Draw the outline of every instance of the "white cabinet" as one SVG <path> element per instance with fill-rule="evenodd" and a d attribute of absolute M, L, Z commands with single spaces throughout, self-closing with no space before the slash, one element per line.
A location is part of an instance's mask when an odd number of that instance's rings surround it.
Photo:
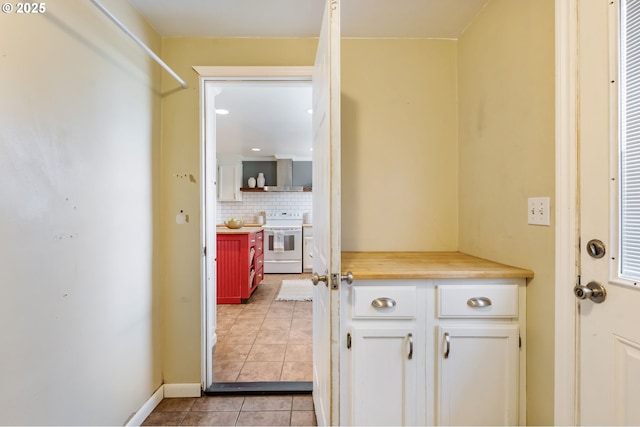
<path fill-rule="evenodd" d="M 312 249 L 313 251 L 313 232 L 311 226 L 305 225 L 303 228 L 303 271 L 307 272 L 311 272 L 313 268 Z"/>
<path fill-rule="evenodd" d="M 242 183 L 242 162 L 233 162 L 231 163 L 222 163 L 218 164 L 217 177 L 217 190 L 218 201 L 242 201 L 242 194 L 240 190 Z"/>
<path fill-rule="evenodd" d="M 453 281 L 436 284 L 438 334 L 437 339 L 437 392 L 436 425 L 517 425 L 526 421 L 519 416 L 520 397 L 524 397 L 524 372 L 520 368 L 521 363 L 520 334 L 524 294 L 519 294 L 525 290 L 516 283 L 494 284 L 487 280 L 464 283 Z"/>
<path fill-rule="evenodd" d="M 424 345 L 422 329 L 417 326 L 416 320 L 417 308 L 416 299 L 418 292 L 416 286 L 373 286 L 363 285 L 352 288 L 351 322 L 349 328 L 347 343 L 349 354 L 349 369 L 350 409 L 347 425 L 418 425 L 417 415 L 418 386 L 421 382 L 417 367 L 424 366 Z"/>
<path fill-rule="evenodd" d="M 420 279 L 391 280 L 374 279 L 355 281 L 343 295 L 347 315 L 343 323 L 345 333 L 342 369 L 347 373 L 346 395 L 342 423 L 352 425 L 516 425 L 525 423 L 526 357 L 525 332 L 526 304 L 524 279 Z"/>

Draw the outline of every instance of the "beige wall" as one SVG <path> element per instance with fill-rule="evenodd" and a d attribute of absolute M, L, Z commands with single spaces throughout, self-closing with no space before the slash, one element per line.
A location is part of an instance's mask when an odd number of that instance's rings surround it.
<path fill-rule="evenodd" d="M 200 141 L 199 85 L 198 75 L 191 67 L 197 65 L 233 66 L 302 66 L 313 65 L 317 39 L 206 39 L 176 38 L 163 40 L 162 57 L 191 87 L 181 91 L 177 82 L 167 74 L 163 75 L 162 127 L 163 139 L 161 184 L 163 189 L 162 211 L 163 247 L 162 263 L 164 332 L 164 379 L 166 383 L 201 383 L 201 325 L 200 238 Z M 189 216 L 189 223 L 181 225 L 176 224 L 175 218 L 181 209 Z M 196 182 L 179 177 L 185 174 L 195 176 Z"/>
<path fill-rule="evenodd" d="M 458 235 L 457 94 L 457 42 L 449 40 L 390 40 L 348 39 L 342 41 L 341 76 L 342 100 L 342 249 L 346 251 L 403 251 L 456 250 Z"/>
<path fill-rule="evenodd" d="M 529 422 L 550 425 L 553 420 L 553 304 L 545 297 L 553 291 L 553 228 L 526 226 L 526 197 L 553 196 L 553 104 L 553 0 L 521 2 L 492 1 L 460 42 L 445 40 L 381 40 L 347 39 L 342 41 L 342 143 L 343 185 L 342 242 L 344 250 L 460 250 L 535 270 L 536 278 L 529 286 L 529 373 Z M 191 67 L 195 65 L 312 65 L 315 55 L 316 39 L 164 39 L 162 56 L 191 86 L 182 91 L 170 76 L 163 74 L 163 155 L 162 162 L 163 294 L 165 321 L 164 376 L 167 383 L 200 382 L 200 285 L 199 184 L 178 177 L 185 174 L 199 177 L 199 104 L 198 77 Z M 189 224 L 177 225 L 173 218 L 181 209 L 190 216 Z M 388 226 L 389 219 L 401 218 L 401 225 Z"/>
<path fill-rule="evenodd" d="M 532 269 L 536 276 L 527 286 L 527 367 L 528 425 L 553 425 L 554 309 L 554 226 L 544 227 L 527 225 L 526 207 L 528 197 L 549 196 L 554 209 L 554 0 L 513 1 L 509 0 L 491 0 L 459 41 L 459 107 L 460 251 L 502 262 Z"/>
<path fill-rule="evenodd" d="M 455 250 L 457 243 L 456 51 L 455 42 L 421 40 L 391 41 L 344 40 L 342 49 L 343 169 L 343 245 L 345 250 Z M 163 78 L 163 130 L 162 182 L 163 244 L 164 358 L 164 378 L 167 383 L 200 383 L 200 234 L 200 183 L 180 178 L 185 174 L 199 177 L 200 159 L 199 96 L 198 77 L 191 67 L 195 65 L 241 66 L 262 65 L 314 65 L 317 39 L 205 39 L 177 38 L 163 40 L 163 58 L 191 87 L 181 91 L 176 81 L 165 74 Z M 182 209 L 191 218 L 188 224 L 176 225 L 175 216 Z M 396 227 L 381 227 L 390 217 L 399 218 L 407 225 Z M 425 226 L 415 228 L 416 221 Z"/>
<path fill-rule="evenodd" d="M 159 163 L 160 135 L 160 71 L 153 61 L 88 1 L 50 1 L 43 15 L 0 14 L 0 286 L 3 292 L 0 301 L 0 425 L 123 425 L 147 400 L 162 383 L 158 253 Z M 125 1 L 103 0 L 104 5 L 154 49 L 159 51 L 161 40 Z"/>

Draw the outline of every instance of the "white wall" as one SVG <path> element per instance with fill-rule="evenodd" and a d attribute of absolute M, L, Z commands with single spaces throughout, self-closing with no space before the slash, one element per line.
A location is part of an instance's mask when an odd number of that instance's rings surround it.
<path fill-rule="evenodd" d="M 145 402 L 162 382 L 157 254 L 157 227 L 159 144 L 160 71 L 141 50 L 88 1 L 50 1 L 43 15 L 0 14 L 0 215 L 0 379 L 0 424 L 122 425 Z M 125 1 L 110 0 L 102 2 L 140 37 L 159 52 L 160 40 Z"/>
<path fill-rule="evenodd" d="M 244 192 L 242 202 L 218 202 L 216 216 L 219 223 L 231 217 L 241 218 L 248 222 L 254 222 L 257 212 L 264 211 L 282 211 L 299 212 L 303 214 L 312 211 L 312 192 L 272 192 L 258 193 Z"/>

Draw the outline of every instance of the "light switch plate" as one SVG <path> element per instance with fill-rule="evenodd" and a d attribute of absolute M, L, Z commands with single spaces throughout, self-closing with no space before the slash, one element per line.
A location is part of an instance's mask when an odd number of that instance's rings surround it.
<path fill-rule="evenodd" d="M 528 224 L 535 225 L 550 226 L 550 201 L 549 197 L 537 197 L 535 198 L 529 198 L 528 201 L 527 211 L 528 217 Z"/>

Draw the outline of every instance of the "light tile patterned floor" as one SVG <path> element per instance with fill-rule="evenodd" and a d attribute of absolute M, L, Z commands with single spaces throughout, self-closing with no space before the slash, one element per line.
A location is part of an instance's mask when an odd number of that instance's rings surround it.
<path fill-rule="evenodd" d="M 247 304 L 222 304 L 217 306 L 217 332 L 218 341 L 214 351 L 214 382 L 294 381 L 312 381 L 312 301 L 274 301 L 283 279 L 309 278 L 309 274 L 298 275 L 292 274 L 267 274 Z"/>
<path fill-rule="evenodd" d="M 218 342 L 214 351 L 214 378 L 216 382 L 265 381 L 312 381 L 312 302 L 274 301 L 282 280 L 306 278 L 311 275 L 284 275 L 268 274 L 247 304 L 218 305 L 217 328 Z M 169 426 L 178 425 L 205 426 L 316 426 L 316 419 L 311 395 L 266 395 L 262 396 L 206 396 L 199 398 L 168 398 L 162 400 L 142 425 Z"/>
<path fill-rule="evenodd" d="M 164 399 L 144 421 L 143 426 L 271 426 L 316 426 L 316 419 L 311 395 L 274 395 L 272 396 L 207 396 L 199 398 L 172 398 Z"/>

